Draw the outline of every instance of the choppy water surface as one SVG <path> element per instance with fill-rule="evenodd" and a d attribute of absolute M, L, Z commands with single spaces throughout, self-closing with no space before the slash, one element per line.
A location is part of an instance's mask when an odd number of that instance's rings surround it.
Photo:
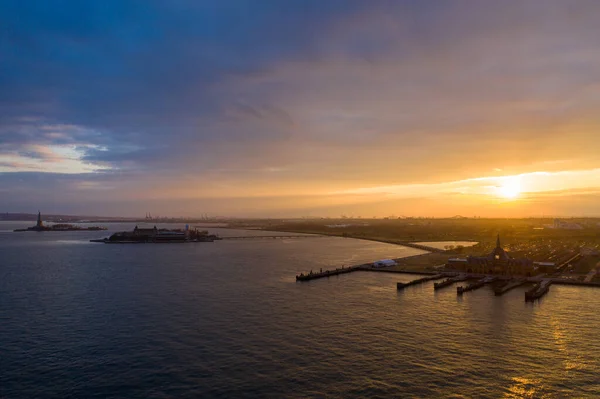
<path fill-rule="evenodd" d="M 87 243 L 88 239 L 104 236 L 104 232 L 9 233 L 15 224 L 0 224 L 0 398 L 82 397 L 87 398 L 260 397 L 398 397 L 533 398 L 598 397 L 600 393 L 600 289 L 553 286 L 542 302 L 527 305 L 519 288 L 498 299 L 486 288 L 457 297 L 454 287 L 434 293 L 431 283 L 397 292 L 394 283 L 415 278 L 384 273 L 361 272 L 305 283 L 294 282 L 295 273 L 412 254 L 420 251 L 378 243 L 338 238 L 226 241 L 212 243 L 157 245 L 108 245 Z M 221 235 L 262 234 L 215 229 Z M 132 227 L 111 225 L 112 230 Z"/>

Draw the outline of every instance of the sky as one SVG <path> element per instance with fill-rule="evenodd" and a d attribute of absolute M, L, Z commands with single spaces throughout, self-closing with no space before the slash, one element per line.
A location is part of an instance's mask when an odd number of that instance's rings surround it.
<path fill-rule="evenodd" d="M 0 0 L 0 212 L 35 212 L 114 216 L 179 216 L 218 215 L 243 217 L 358 216 L 453 216 L 510 217 L 533 216 L 600 216 L 600 2 L 593 0 L 456 1 L 250 0 L 191 1 L 119 0 L 90 1 L 70 0 Z"/>

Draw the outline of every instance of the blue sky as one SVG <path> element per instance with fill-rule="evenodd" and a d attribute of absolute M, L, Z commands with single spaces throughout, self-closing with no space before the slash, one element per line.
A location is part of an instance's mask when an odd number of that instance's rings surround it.
<path fill-rule="evenodd" d="M 35 211 L 113 215 L 145 214 L 196 215 L 205 213 L 244 216 L 287 216 L 357 214 L 382 216 L 387 214 L 520 216 L 533 214 L 600 215 L 599 107 L 600 103 L 600 4 L 595 1 L 170 1 L 4 1 L 0 4 L 0 210 L 12 212 Z M 502 183 L 520 175 L 520 198 L 502 198 Z M 531 176 L 549 176 L 540 187 Z"/>

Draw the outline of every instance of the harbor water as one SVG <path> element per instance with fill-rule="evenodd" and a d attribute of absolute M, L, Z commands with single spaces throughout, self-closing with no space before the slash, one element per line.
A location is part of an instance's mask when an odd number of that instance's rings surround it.
<path fill-rule="evenodd" d="M 419 277 L 361 271 L 307 282 L 295 282 L 298 273 L 418 254 L 419 250 L 380 243 L 332 237 L 300 239 L 224 240 L 211 243 L 108 245 L 88 242 L 119 230 L 132 230 L 132 224 L 110 225 L 107 232 L 11 232 L 32 224 L 0 222 L 0 398 L 296 398 L 315 397 L 342 398 L 382 397 L 433 398 L 600 398 L 600 289 L 554 285 L 541 301 L 524 302 L 525 285 L 496 298 L 489 286 L 457 297 L 455 289 L 433 291 L 433 281 L 398 291 L 395 283 Z M 271 233 L 214 228 L 211 233 L 233 236 Z"/>

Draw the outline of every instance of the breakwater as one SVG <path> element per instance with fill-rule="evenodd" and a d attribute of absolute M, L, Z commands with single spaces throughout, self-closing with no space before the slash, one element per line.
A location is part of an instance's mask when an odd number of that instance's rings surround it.
<path fill-rule="evenodd" d="M 472 291 L 482 287 L 487 284 L 492 282 L 495 281 L 496 277 L 492 276 L 488 277 L 485 277 L 479 280 L 474 283 L 470 284 L 465 287 L 461 286 L 457 287 L 457 295 L 461 295 L 465 292 Z"/>
<path fill-rule="evenodd" d="M 541 282 L 537 284 L 529 290 L 525 292 L 525 301 L 533 301 L 540 298 L 546 294 L 549 290 L 550 285 L 553 283 L 548 279 Z"/>
<path fill-rule="evenodd" d="M 436 274 L 436 275 L 425 277 L 407 282 L 408 283 L 397 282 L 397 289 L 400 290 L 413 285 L 417 285 L 426 282 L 438 279 L 445 277 L 445 275 L 443 274 Z"/>
<path fill-rule="evenodd" d="M 350 273 L 355 271 L 360 270 L 359 268 L 364 265 L 357 265 L 355 266 L 346 267 L 344 266 L 331 270 L 324 270 L 326 271 L 321 270 L 318 272 L 313 272 L 312 270 L 306 274 L 302 273 L 296 276 L 296 281 L 306 281 L 333 276 Z"/>
<path fill-rule="evenodd" d="M 440 283 L 434 283 L 434 290 L 438 290 L 449 286 L 457 282 L 467 281 L 466 280 L 470 277 L 466 274 L 460 274 L 460 275 L 453 277 L 451 277 L 444 281 Z"/>
<path fill-rule="evenodd" d="M 435 276 L 439 275 L 446 276 L 455 276 L 457 273 L 442 273 L 430 271 L 423 271 L 403 270 L 384 268 L 374 268 L 372 263 L 367 263 L 365 264 L 355 265 L 346 267 L 346 266 L 330 270 L 319 270 L 318 272 L 310 271 L 307 273 L 301 273 L 296 276 L 296 281 L 308 281 L 323 278 L 359 271 L 403 274 Z"/>

